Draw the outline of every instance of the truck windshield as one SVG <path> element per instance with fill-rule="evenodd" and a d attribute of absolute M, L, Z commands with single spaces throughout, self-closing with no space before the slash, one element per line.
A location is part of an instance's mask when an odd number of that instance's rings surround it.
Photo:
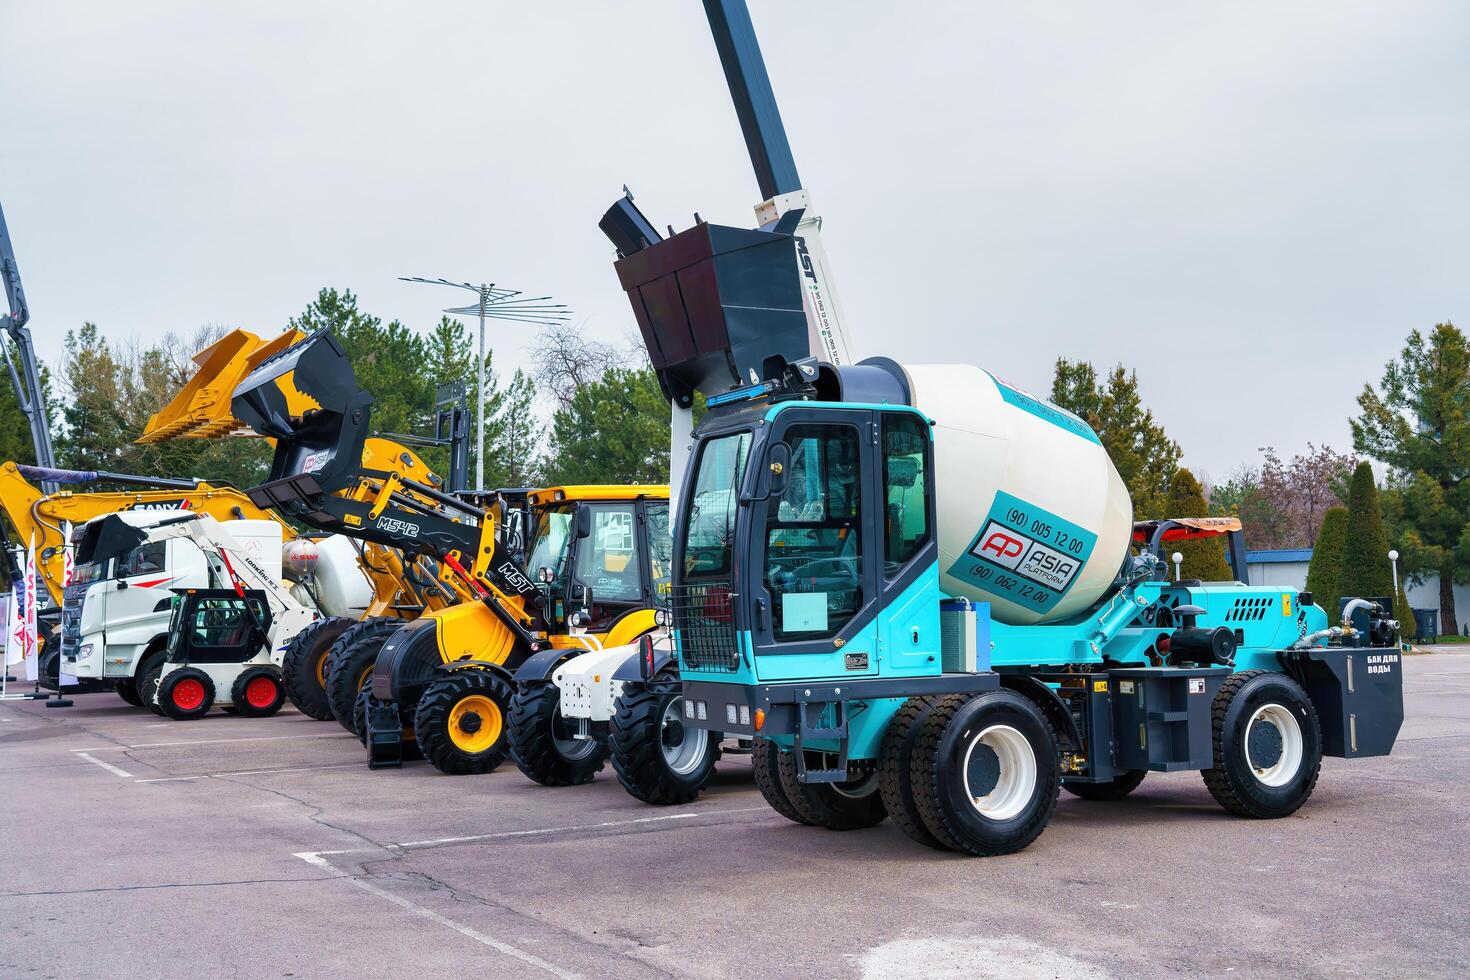
<path fill-rule="evenodd" d="M 704 576 L 728 576 L 731 572 L 739 489 L 751 443 L 751 432 L 743 431 L 709 439 L 702 444 L 690 500 L 685 510 L 687 527 L 684 544 L 684 572 L 689 579 Z"/>
<path fill-rule="evenodd" d="M 70 584 L 77 585 L 90 584 L 106 577 L 109 562 L 78 563 L 73 567 Z"/>
<path fill-rule="evenodd" d="M 573 513 L 569 508 L 553 509 L 543 509 L 537 514 L 533 540 L 526 567 L 532 575 L 539 575 L 542 568 L 551 568 L 554 573 L 552 579 L 553 585 L 562 583 L 564 575 L 568 541 L 572 525 Z"/>

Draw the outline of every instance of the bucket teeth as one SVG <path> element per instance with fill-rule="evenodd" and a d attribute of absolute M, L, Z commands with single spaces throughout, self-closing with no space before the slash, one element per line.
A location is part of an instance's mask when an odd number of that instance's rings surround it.
<path fill-rule="evenodd" d="M 236 329 L 194 356 L 198 369 L 170 403 L 151 417 L 142 434 L 136 441 L 141 444 L 154 443 L 180 438 L 219 438 L 234 435 L 254 435 L 248 426 L 233 415 L 231 404 L 236 386 L 260 364 L 301 340 L 304 334 L 292 328 L 267 342 L 251 332 Z"/>

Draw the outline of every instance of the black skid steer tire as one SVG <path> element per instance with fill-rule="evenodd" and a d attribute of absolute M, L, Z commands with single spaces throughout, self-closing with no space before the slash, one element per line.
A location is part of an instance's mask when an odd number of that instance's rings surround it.
<path fill-rule="evenodd" d="M 573 740 L 559 713 L 560 690 L 554 682 L 546 680 L 520 684 L 512 700 L 509 719 L 511 755 L 518 768 L 533 781 L 546 786 L 571 786 L 590 782 L 604 767 L 610 750 L 606 739 Z"/>
<path fill-rule="evenodd" d="M 332 645 L 355 621 L 345 617 L 329 617 L 310 624 L 297 633 L 288 643 L 283 655 L 282 676 L 286 693 L 290 701 L 302 714 L 319 721 L 332 720 L 332 712 L 325 685 L 326 661 Z"/>
<path fill-rule="evenodd" d="M 159 683 L 158 698 L 164 714 L 173 720 L 190 720 L 200 718 L 207 714 L 215 702 L 216 693 L 213 681 L 207 673 L 195 667 L 183 667 L 169 672 Z"/>
<path fill-rule="evenodd" d="M 507 719 L 514 693 L 512 684 L 498 673 L 486 669 L 463 668 L 449 673 L 427 685 L 415 710 L 413 728 L 419 749 L 437 770 L 452 775 L 491 773 L 501 765 L 509 753 L 510 743 Z"/>
<path fill-rule="evenodd" d="M 353 730 L 352 716 L 356 698 L 365 676 L 370 676 L 383 643 L 404 624 L 401 619 L 381 617 L 365 620 L 346 629 L 333 643 L 329 651 L 327 663 L 326 693 L 332 716 L 350 734 Z"/>

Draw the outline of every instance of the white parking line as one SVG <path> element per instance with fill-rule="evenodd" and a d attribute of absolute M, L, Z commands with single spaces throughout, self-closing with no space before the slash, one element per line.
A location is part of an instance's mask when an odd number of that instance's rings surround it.
<path fill-rule="evenodd" d="M 437 924 L 453 930 L 483 945 L 564 980 L 581 980 L 581 975 L 564 969 L 518 947 L 486 935 L 464 924 L 451 919 L 433 910 L 391 893 L 358 877 L 346 876 L 342 880 L 371 894 L 383 899 Z M 304 852 L 293 855 L 335 876 L 341 876 L 341 872 L 317 852 Z"/>
<path fill-rule="evenodd" d="M 400 849 L 414 849 L 454 843 L 462 843 L 585 831 L 698 818 L 702 816 L 740 813 L 768 810 L 765 806 L 696 812 L 685 812 L 649 817 L 604 822 L 592 824 L 510 831 L 491 834 L 444 838 L 396 843 L 385 843 L 382 847 Z"/>
<path fill-rule="evenodd" d="M 136 780 L 140 783 L 150 783 L 166 781 L 178 781 L 253 775 L 317 771 L 347 768 L 363 768 L 363 763 L 336 764 L 332 765 L 237 771 L 224 771 L 184 776 L 149 778 Z"/>
<path fill-rule="evenodd" d="M 86 752 L 77 752 L 78 757 L 86 760 L 117 776 L 129 779 L 134 778 L 132 774 L 118 767 L 103 761 L 92 756 Z"/>
<path fill-rule="evenodd" d="M 120 745 L 81 749 L 70 749 L 75 753 L 107 750 L 122 751 L 135 749 L 249 742 L 272 740 L 312 739 L 331 738 L 338 739 L 355 738 L 346 732 L 318 734 L 232 738 L 154 743 L 144 743 L 133 745 Z"/>

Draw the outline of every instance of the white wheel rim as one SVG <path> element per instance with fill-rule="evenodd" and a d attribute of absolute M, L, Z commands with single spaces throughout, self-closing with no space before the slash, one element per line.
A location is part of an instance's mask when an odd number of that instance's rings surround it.
<path fill-rule="evenodd" d="M 981 731 L 979 735 L 971 740 L 964 758 L 962 771 L 966 792 L 972 805 L 986 820 L 1001 821 L 1012 819 L 1024 811 L 1034 793 L 1038 779 L 1038 767 L 1035 755 L 1027 738 L 1019 730 L 1007 725 L 993 725 Z M 977 745 L 984 745 L 995 753 L 999 766 L 999 774 L 995 785 L 986 795 L 976 795 L 969 783 L 970 764 Z"/>
<path fill-rule="evenodd" d="M 1245 751 L 1247 763 L 1256 780 L 1267 786 L 1274 787 L 1284 786 L 1294 778 L 1299 770 L 1304 756 L 1304 743 L 1301 728 L 1294 714 L 1283 705 L 1272 703 L 1258 708 L 1251 717 L 1245 729 Z M 1257 722 L 1266 722 L 1274 725 L 1280 734 L 1282 741 L 1281 754 L 1271 766 L 1258 766 L 1250 757 L 1250 734 Z"/>
<path fill-rule="evenodd" d="M 671 770 L 681 776 L 687 776 L 697 771 L 703 763 L 708 747 L 709 738 L 706 732 L 684 726 L 682 697 L 675 697 L 669 700 L 662 714 L 657 735 L 665 761 Z M 680 725 L 683 732 L 683 739 L 676 745 L 666 745 L 663 738 L 664 730 L 672 724 Z"/>

